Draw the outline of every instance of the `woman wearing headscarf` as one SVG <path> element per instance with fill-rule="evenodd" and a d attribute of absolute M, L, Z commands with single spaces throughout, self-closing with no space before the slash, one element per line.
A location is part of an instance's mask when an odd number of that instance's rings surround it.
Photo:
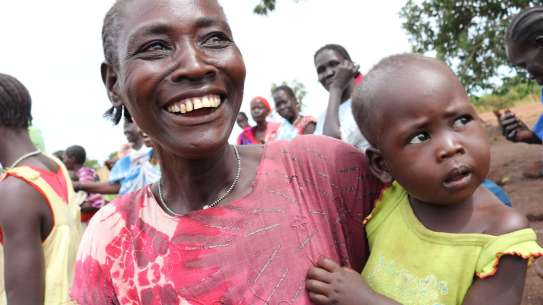
<path fill-rule="evenodd" d="M 259 96 L 252 99 L 250 105 L 251 115 L 256 124 L 254 127 L 246 127 L 238 137 L 237 143 L 238 145 L 257 144 L 264 144 L 274 140 L 276 137 L 280 124 L 275 122 L 268 122 L 267 118 L 272 111 L 272 109 L 269 103 L 265 98 Z"/>

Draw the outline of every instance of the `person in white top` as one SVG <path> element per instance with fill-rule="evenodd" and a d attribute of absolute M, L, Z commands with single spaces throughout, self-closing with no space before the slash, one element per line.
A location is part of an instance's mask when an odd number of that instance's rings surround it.
<path fill-rule="evenodd" d="M 368 142 L 360 131 L 353 117 L 351 107 L 351 95 L 356 85 L 362 81 L 363 77 L 359 70 L 359 66 L 354 64 L 345 48 L 336 44 L 329 44 L 320 48 L 314 55 L 314 61 L 319 81 L 329 93 L 329 98 L 326 111 L 318 118 L 315 133 L 336 138 L 353 145 L 364 151 L 368 146 Z"/>

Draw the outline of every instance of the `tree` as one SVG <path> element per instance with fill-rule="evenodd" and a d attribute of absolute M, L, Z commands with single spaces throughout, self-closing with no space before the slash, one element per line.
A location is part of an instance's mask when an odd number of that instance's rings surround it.
<path fill-rule="evenodd" d="M 457 74 L 469 93 L 474 93 L 497 89 L 496 79 L 500 80 L 505 77 L 502 67 L 508 65 L 504 45 L 504 34 L 512 16 L 523 8 L 537 4 L 541 5 L 543 1 L 516 0 L 409 0 L 401 10 L 400 15 L 403 20 L 403 27 L 408 32 L 409 38 L 413 51 L 418 53 L 435 52 L 436 56 L 449 64 Z"/>
<path fill-rule="evenodd" d="M 271 87 L 271 91 L 273 92 L 278 86 L 283 85 L 289 86 L 294 92 L 299 105 L 299 110 L 301 111 L 305 105 L 304 106 L 303 100 L 306 95 L 307 95 L 307 91 L 305 85 L 301 82 L 297 80 L 293 80 L 289 82 L 285 81 L 278 85 L 278 84 L 273 83 Z"/>
<path fill-rule="evenodd" d="M 260 0 L 260 3 L 253 9 L 254 13 L 261 15 L 267 15 L 269 11 L 271 11 L 275 10 L 275 4 L 276 0 Z"/>
<path fill-rule="evenodd" d="M 276 0 L 260 0 L 260 3 L 255 7 L 253 11 L 255 14 L 262 15 L 266 15 L 270 12 L 275 10 Z M 294 2 L 298 2 L 301 0 L 294 0 Z"/>

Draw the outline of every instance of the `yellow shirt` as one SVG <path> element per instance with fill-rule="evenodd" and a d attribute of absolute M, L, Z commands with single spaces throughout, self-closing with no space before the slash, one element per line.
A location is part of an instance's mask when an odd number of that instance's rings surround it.
<path fill-rule="evenodd" d="M 482 278 L 494 275 L 498 266 L 499 258 L 503 255 L 517 255 L 530 260 L 543 255 L 543 249 L 537 245 L 535 232 L 531 229 L 525 229 L 498 236 L 483 234 L 458 234 L 435 232 L 424 227 L 415 216 L 408 201 L 407 193 L 402 187 L 395 183 L 385 190 L 368 220 L 366 227 L 370 249 L 370 257 L 362 273 L 363 277 L 374 290 L 404 305 L 450 305 L 461 304 L 475 276 Z"/>
<path fill-rule="evenodd" d="M 40 173 L 29 167 L 18 167 L 7 170 L 6 174 L 17 177 L 38 188 L 49 203 L 54 217 L 54 225 L 46 240 L 42 243 L 45 263 L 45 292 L 44 305 L 50 305 L 69 304 L 70 300 L 68 293 L 71 285 L 75 260 L 80 239 L 80 207 L 73 202 L 74 193 L 70 178 L 64 166 L 55 159 L 57 163 L 62 169 L 67 185 L 69 202 L 67 203 L 57 195 L 57 193 L 48 185 L 44 179 L 40 177 Z M 7 304 L 4 282 L 4 265 L 3 248 L 0 243 L 0 304 Z"/>

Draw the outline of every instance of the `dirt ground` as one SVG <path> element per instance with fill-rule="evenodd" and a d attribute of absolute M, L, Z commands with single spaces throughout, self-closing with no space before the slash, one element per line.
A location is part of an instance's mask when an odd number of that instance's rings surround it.
<path fill-rule="evenodd" d="M 543 159 L 543 146 L 507 142 L 498 130 L 496 117 L 491 113 L 484 113 L 480 115 L 485 122 L 491 145 L 492 160 L 489 178 L 497 182 L 505 182 L 502 186 L 510 197 L 514 207 L 525 213 L 530 221 L 530 225 L 537 231 L 540 245 L 543 245 L 543 179 L 528 179 L 523 177 L 522 173 L 536 161 Z M 543 305 L 543 280 L 538 277 L 531 267 L 528 274 L 522 305 Z M 511 108 L 511 110 L 527 123 L 532 126 L 543 111 L 543 106 L 539 103 L 531 103 Z"/>

